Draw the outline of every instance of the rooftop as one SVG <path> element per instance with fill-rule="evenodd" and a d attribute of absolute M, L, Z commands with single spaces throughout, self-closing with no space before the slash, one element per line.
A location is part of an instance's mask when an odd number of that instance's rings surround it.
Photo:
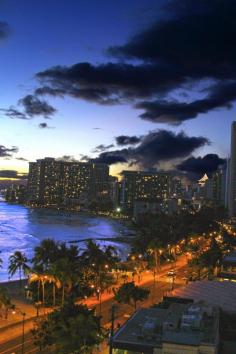
<path fill-rule="evenodd" d="M 198 346 L 202 344 L 214 345 L 217 337 L 218 329 L 218 309 L 202 303 L 194 304 L 188 304 L 172 303 L 168 309 L 160 308 L 156 308 L 142 309 L 136 312 L 115 334 L 113 343 L 115 348 L 144 351 L 147 353 L 152 353 L 154 348 L 161 348 L 163 343 L 172 343 L 189 345 L 194 346 Z"/>
<path fill-rule="evenodd" d="M 205 301 L 211 305 L 219 307 L 224 311 L 229 313 L 236 312 L 236 283 L 228 281 L 197 281 L 187 285 L 185 288 L 181 288 L 175 289 L 172 293 L 173 297 L 188 298 L 192 299 L 195 301 Z"/>

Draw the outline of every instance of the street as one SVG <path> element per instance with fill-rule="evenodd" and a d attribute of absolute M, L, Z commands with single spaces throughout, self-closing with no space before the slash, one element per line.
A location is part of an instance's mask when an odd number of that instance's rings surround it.
<path fill-rule="evenodd" d="M 138 304 L 138 307 L 148 307 L 161 301 L 163 296 L 167 294 L 172 288 L 172 286 L 176 287 L 185 284 L 184 278 L 186 273 L 186 256 L 181 256 L 176 262 L 175 268 L 176 276 L 172 285 L 173 279 L 167 276 L 167 272 L 173 267 L 173 264 L 164 265 L 154 282 L 153 274 L 150 272 L 143 272 L 140 282 L 135 281 L 137 285 L 145 287 L 150 290 L 149 298 L 145 301 Z M 0 354 L 22 354 L 22 323 L 17 323 L 19 324 L 9 326 L 11 328 L 1 329 L 0 344 Z M 106 292 L 102 295 L 101 304 L 101 314 L 102 318 L 101 323 L 105 328 L 109 329 L 110 325 L 111 307 L 114 302 L 113 299 L 113 293 Z M 24 354 L 28 354 L 39 353 L 39 349 L 35 347 L 32 335 L 30 331 L 33 327 L 35 318 L 31 319 L 29 318 L 25 324 Z M 115 316 L 115 330 L 120 325 L 122 325 L 132 314 L 135 310 L 130 305 L 124 304 L 117 304 Z M 100 316 L 100 304 L 96 297 L 92 297 L 83 302 L 89 307 L 96 307 L 96 314 Z M 107 349 L 106 340 L 101 346 L 98 353 L 106 353 Z"/>

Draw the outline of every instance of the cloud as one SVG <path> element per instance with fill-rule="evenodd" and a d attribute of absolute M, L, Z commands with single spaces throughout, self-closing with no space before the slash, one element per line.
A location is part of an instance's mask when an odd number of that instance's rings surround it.
<path fill-rule="evenodd" d="M 5 22 L 0 21 L 0 40 L 5 38 L 8 37 L 9 33 L 9 27 L 7 23 Z"/>
<path fill-rule="evenodd" d="M 30 119 L 30 117 L 26 117 L 28 116 L 24 113 L 18 110 L 13 107 L 8 107 L 10 108 L 6 109 L 1 108 L 0 111 L 0 112 L 4 112 L 2 113 L 9 118 L 14 119 L 21 119 L 26 120 Z"/>
<path fill-rule="evenodd" d="M 107 163 L 107 164 L 124 163 L 136 164 L 146 168 L 149 168 L 157 165 L 163 161 L 167 161 L 179 158 L 184 158 L 188 156 L 197 149 L 209 143 L 208 139 L 204 137 L 189 137 L 184 132 L 176 133 L 166 130 L 160 130 L 156 131 L 153 131 L 142 137 L 141 143 L 135 147 L 131 147 L 118 150 L 114 150 L 102 153 L 96 158 L 91 160 L 95 161 Z"/>
<path fill-rule="evenodd" d="M 46 123 L 42 122 L 44 123 L 39 123 L 38 126 L 40 129 L 52 129 L 52 127 L 51 127 Z"/>
<path fill-rule="evenodd" d="M 170 0 L 165 8 L 164 14 L 155 21 L 147 28 L 141 31 L 123 45 L 108 48 L 108 54 L 115 60 L 98 65 L 80 62 L 70 66 L 55 66 L 38 73 L 36 76 L 42 86 L 36 90 L 36 94 L 44 94 L 63 97 L 67 95 L 77 98 L 101 104 L 109 104 L 130 103 L 137 109 L 143 109 L 140 118 L 159 123 L 178 124 L 189 119 L 194 119 L 201 113 L 205 114 L 212 110 L 222 107 L 230 108 L 232 103 L 236 98 L 234 93 L 236 84 L 236 48 L 235 44 L 236 32 L 235 20 L 236 14 L 236 2 L 232 0 L 198 0 L 184 0 L 180 3 L 176 0 Z M 192 103 L 179 92 L 178 101 L 173 101 L 170 97 L 173 91 L 192 84 Z M 196 99 L 196 89 L 205 79 L 214 83 L 209 89 L 205 97 L 201 99 Z M 191 88 L 188 95 L 191 97 Z"/>
<path fill-rule="evenodd" d="M 65 155 L 57 159 L 58 161 L 73 162 L 78 162 L 77 158 L 76 160 L 75 157 L 72 155 Z"/>
<path fill-rule="evenodd" d="M 117 145 L 121 146 L 130 145 L 134 145 L 140 142 L 141 142 L 141 137 L 134 136 L 130 136 L 120 135 L 122 136 L 118 136 L 115 138 Z"/>
<path fill-rule="evenodd" d="M 163 123 L 167 123 L 177 125 L 181 123 L 186 120 L 196 118 L 198 114 L 202 113 L 206 113 L 212 110 L 220 107 L 231 108 L 231 102 L 236 99 L 236 81 L 232 82 L 218 84 L 213 86 L 209 89 L 210 93 L 206 98 L 202 99 L 196 100 L 190 103 L 177 102 L 173 102 L 161 100 L 157 101 L 148 101 L 140 102 L 136 104 L 136 108 L 143 109 L 146 111 L 139 116 L 142 118 L 154 122 Z"/>
<path fill-rule="evenodd" d="M 179 7 L 179 0 L 170 1 L 166 14 L 159 20 L 154 22 L 150 27 L 139 33 L 122 46 L 111 47 L 107 50 L 111 55 L 125 59 L 138 59 L 146 62 L 157 63 L 167 63 L 173 67 L 184 66 L 185 74 L 192 78 L 207 76 L 221 77 L 221 75 L 231 78 L 230 69 L 235 69 L 235 58 L 236 54 L 235 41 L 236 30 L 235 25 L 236 4 L 234 0 L 218 0 L 214 1 L 210 0 L 201 0 L 197 1 L 193 0 L 183 1 L 184 5 Z"/>
<path fill-rule="evenodd" d="M 19 104 L 23 106 L 24 108 L 25 113 L 30 117 L 39 116 L 43 116 L 46 118 L 48 118 L 56 112 L 56 109 L 49 104 L 44 100 L 40 100 L 37 96 L 29 95 L 28 95 L 23 98 L 19 100 Z"/>
<path fill-rule="evenodd" d="M 112 144 L 105 146 L 107 145 L 101 144 L 99 145 L 92 150 L 93 153 L 104 152 L 107 150 L 108 150 L 113 147 L 115 146 Z"/>
<path fill-rule="evenodd" d="M 14 146 L 10 148 L 5 147 L 4 145 L 0 145 L 0 157 L 5 157 L 3 158 L 11 157 L 13 154 L 18 152 L 18 147 Z"/>
<path fill-rule="evenodd" d="M 74 97 L 101 104 L 116 104 L 129 101 L 135 98 L 143 98 L 151 96 L 157 92 L 165 92 L 171 86 L 175 87 L 181 83 L 181 79 L 171 67 L 163 72 L 163 67 L 161 66 L 146 64 L 140 65 L 136 65 L 125 63 L 108 63 L 95 66 L 87 62 L 83 63 L 78 63 L 69 67 L 63 66 L 57 66 L 38 73 L 36 76 L 42 84 L 47 84 L 35 90 L 35 94 L 46 94 L 54 96 L 61 96 L 68 95 Z"/>
<path fill-rule="evenodd" d="M 17 157 L 14 159 L 21 161 L 30 161 L 28 159 L 21 157 Z"/>
<path fill-rule="evenodd" d="M 0 178 L 17 178 L 17 176 L 18 172 L 15 170 L 0 170 Z"/>
<path fill-rule="evenodd" d="M 216 154 L 208 154 L 203 157 L 190 157 L 179 164 L 177 167 L 178 170 L 185 172 L 189 175 L 191 179 L 195 179 L 201 176 L 206 173 L 211 175 L 212 173 L 216 171 L 219 166 L 224 164 L 226 161 L 226 159 L 221 158 Z"/>
<path fill-rule="evenodd" d="M 104 163 L 110 165 L 116 164 L 119 163 L 127 163 L 129 158 L 128 155 L 128 151 L 124 150 L 116 150 L 114 151 L 104 152 L 100 153 L 98 157 L 91 159 L 90 157 L 89 161 L 97 163 Z"/>
<path fill-rule="evenodd" d="M 18 174 L 18 171 L 14 170 L 0 170 L 0 178 L 15 178 L 25 180 L 27 178 L 27 174 Z"/>
<path fill-rule="evenodd" d="M 10 106 L 10 107 L 6 109 L 4 108 L 0 108 L 0 112 L 1 112 L 6 116 L 12 119 L 18 119 L 27 120 L 31 119 L 36 116 L 42 116 L 45 118 L 49 118 L 58 111 L 44 100 L 41 100 L 37 97 L 33 95 L 27 95 L 18 101 L 18 105 L 22 106 L 23 107 L 23 111 L 21 111 L 13 106 Z"/>

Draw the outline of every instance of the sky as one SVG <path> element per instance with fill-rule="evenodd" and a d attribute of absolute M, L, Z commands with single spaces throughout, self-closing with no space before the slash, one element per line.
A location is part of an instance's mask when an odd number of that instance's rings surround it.
<path fill-rule="evenodd" d="M 164 0 L 131 0 L 127 1 L 91 0 L 0 0 L 0 170 L 0 176 L 8 175 L 10 170 L 28 172 L 28 162 L 47 156 L 69 160 L 104 162 L 110 164 L 112 175 L 126 168 L 139 169 L 157 168 L 174 169 L 182 173 L 191 174 L 211 173 L 222 163 L 229 153 L 231 123 L 236 115 L 236 67 L 235 31 L 236 2 L 232 0 Z"/>

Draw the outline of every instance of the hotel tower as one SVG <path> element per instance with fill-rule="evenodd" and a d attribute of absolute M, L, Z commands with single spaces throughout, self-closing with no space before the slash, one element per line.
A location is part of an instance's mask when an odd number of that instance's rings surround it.
<path fill-rule="evenodd" d="M 229 209 L 229 213 L 231 217 L 236 215 L 236 122 L 232 122 L 231 131 L 231 147 L 229 177 L 229 188 L 228 193 Z"/>

